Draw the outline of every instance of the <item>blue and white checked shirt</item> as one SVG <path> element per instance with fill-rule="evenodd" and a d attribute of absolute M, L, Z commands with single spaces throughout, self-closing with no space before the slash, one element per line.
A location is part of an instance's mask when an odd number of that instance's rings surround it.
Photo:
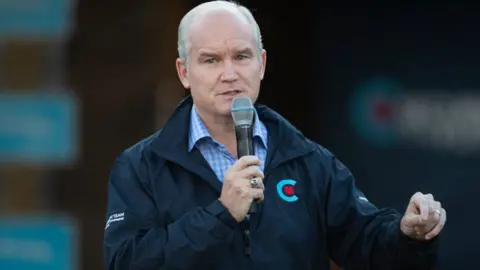
<path fill-rule="evenodd" d="M 189 151 L 191 151 L 195 146 L 201 153 L 210 165 L 213 170 L 220 181 L 223 182 L 224 175 L 228 168 L 232 166 L 236 160 L 228 151 L 226 147 L 212 138 L 196 110 L 194 105 L 191 111 L 190 131 L 189 138 Z M 263 172 L 267 153 L 267 141 L 268 135 L 267 130 L 263 123 L 259 119 L 257 113 L 253 128 L 253 143 L 255 154 L 261 161 L 260 168 Z"/>

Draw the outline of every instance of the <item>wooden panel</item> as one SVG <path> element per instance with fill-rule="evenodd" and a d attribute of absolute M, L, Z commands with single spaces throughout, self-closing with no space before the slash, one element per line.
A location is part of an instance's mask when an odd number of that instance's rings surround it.
<path fill-rule="evenodd" d="M 4 72 L 4 85 L 7 89 L 24 90 L 31 90 L 42 86 L 46 77 L 46 65 L 47 63 L 45 58 L 48 44 L 40 42 L 18 41 L 9 41 L 5 44 L 4 51 L 4 60 L 2 64 Z"/>
<path fill-rule="evenodd" d="M 78 7 L 77 26 L 69 47 L 69 75 L 68 82 L 81 98 L 82 106 L 82 159 L 79 166 L 71 171 L 59 172 L 56 188 L 56 203 L 61 211 L 68 211 L 80 219 L 81 239 L 80 269 L 103 269 L 102 243 L 105 220 L 106 190 L 110 168 L 116 156 L 123 150 L 143 138 L 154 132 L 155 120 L 155 98 L 157 89 L 161 89 L 162 108 L 172 108 L 183 93 L 181 89 L 159 86 L 168 81 L 175 85 L 176 28 L 183 13 L 184 1 L 118 1 L 113 5 L 105 5 L 104 1 L 80 1 Z M 162 109 L 162 115 L 166 115 L 171 111 Z M 88 194 L 87 200 L 84 194 Z"/>
<path fill-rule="evenodd" d="M 26 40 L 6 40 L 2 45 L 2 75 L 2 82 L 0 90 L 19 91 L 31 91 L 42 87 L 46 77 L 46 67 L 45 54 L 48 45 L 47 42 Z M 3 166 L 1 169 L 2 181 L 0 192 L 3 213 L 29 213 L 42 210 L 44 192 L 41 191 L 42 183 L 40 178 L 41 173 L 38 169 L 22 166 Z"/>

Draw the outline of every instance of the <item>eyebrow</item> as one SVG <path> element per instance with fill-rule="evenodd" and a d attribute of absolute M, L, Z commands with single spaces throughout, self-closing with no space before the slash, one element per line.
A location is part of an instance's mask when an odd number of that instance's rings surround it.
<path fill-rule="evenodd" d="M 217 53 L 204 51 L 201 51 L 199 54 L 199 58 L 203 58 L 216 57 L 220 54 Z"/>
<path fill-rule="evenodd" d="M 198 59 L 213 58 L 219 57 L 221 54 L 215 52 L 209 51 L 200 51 L 198 57 Z M 242 48 L 236 51 L 236 54 L 241 54 L 251 56 L 255 55 L 252 49 L 247 47 L 248 48 Z"/>
<path fill-rule="evenodd" d="M 239 49 L 237 53 L 240 54 L 253 55 L 253 52 L 251 48 L 244 48 L 240 50 Z"/>

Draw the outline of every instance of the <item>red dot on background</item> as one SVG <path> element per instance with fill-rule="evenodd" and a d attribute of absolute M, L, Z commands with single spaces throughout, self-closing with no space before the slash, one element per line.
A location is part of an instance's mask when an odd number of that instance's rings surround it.
<path fill-rule="evenodd" d="M 376 121 L 382 122 L 386 121 L 391 120 L 392 114 L 392 107 L 390 103 L 385 101 L 379 101 L 375 102 L 373 107 L 374 115 Z"/>
<path fill-rule="evenodd" d="M 293 186 L 291 185 L 287 185 L 283 187 L 283 191 L 285 195 L 289 196 L 293 196 L 295 194 L 295 190 Z"/>

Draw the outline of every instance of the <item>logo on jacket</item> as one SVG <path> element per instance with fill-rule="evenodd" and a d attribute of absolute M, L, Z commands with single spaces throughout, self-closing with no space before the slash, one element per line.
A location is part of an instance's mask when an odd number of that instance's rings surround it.
<path fill-rule="evenodd" d="M 298 200 L 298 196 L 295 195 L 295 189 L 296 181 L 292 179 L 286 179 L 279 181 L 277 184 L 277 191 L 280 198 L 287 202 L 294 202 Z"/>
<path fill-rule="evenodd" d="M 123 221 L 125 217 L 125 214 L 123 213 L 116 213 L 111 215 L 110 215 L 106 223 L 105 230 L 109 228 L 111 224 L 116 222 Z"/>

